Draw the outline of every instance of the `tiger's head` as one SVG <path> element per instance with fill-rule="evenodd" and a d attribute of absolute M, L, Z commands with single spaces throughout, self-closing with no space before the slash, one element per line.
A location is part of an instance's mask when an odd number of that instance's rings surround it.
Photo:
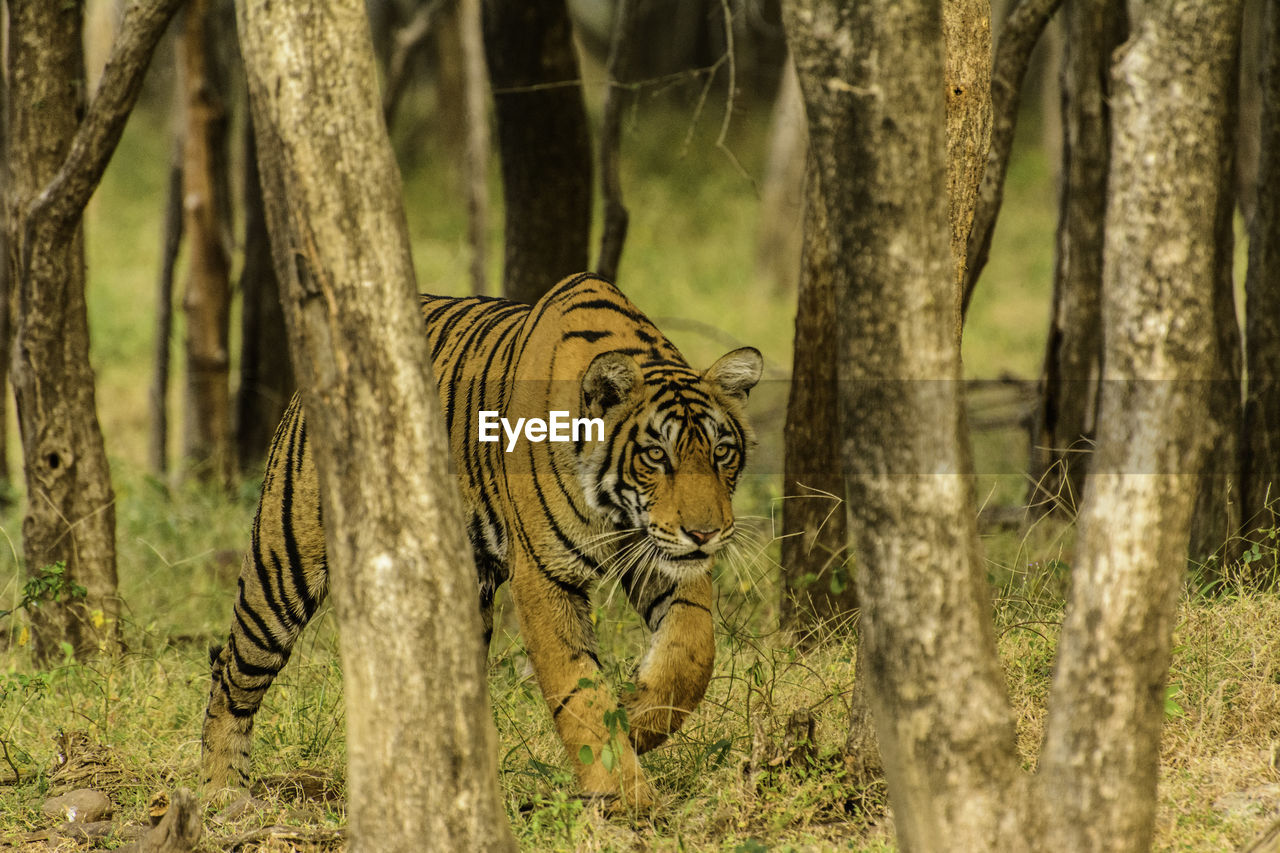
<path fill-rule="evenodd" d="M 763 363 L 759 350 L 747 347 L 729 352 L 701 374 L 680 361 L 661 359 L 639 362 L 628 354 L 611 350 L 595 357 L 582 378 L 581 411 L 605 421 L 605 438 L 585 455 L 580 477 L 588 502 L 621 530 L 632 529 L 646 538 L 651 565 L 678 581 L 707 571 L 716 552 L 732 538 L 736 527 L 730 500 L 754 439 L 742 408 L 761 375 Z"/>

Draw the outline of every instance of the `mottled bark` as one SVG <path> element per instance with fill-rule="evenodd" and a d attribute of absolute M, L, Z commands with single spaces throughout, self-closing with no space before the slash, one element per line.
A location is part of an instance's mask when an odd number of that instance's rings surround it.
<path fill-rule="evenodd" d="M 1225 437 L 1213 411 L 1217 387 L 1234 384 L 1222 371 L 1215 288 L 1220 274 L 1219 207 L 1233 186 L 1221 163 L 1231 160 L 1230 105 L 1240 20 L 1240 0 L 1131 0 L 1131 39 L 1121 50 L 1112 75 L 1110 173 L 1103 288 L 1104 368 L 1096 451 L 1082 508 L 1072 588 L 1059 646 L 1039 775 L 1051 850 L 1147 850 L 1152 841 L 1164 692 L 1197 481 L 1208 449 Z"/>
<path fill-rule="evenodd" d="M 397 171 L 379 106 L 376 69 L 362 0 L 335 0 L 323 7 L 261 0 L 237 0 L 237 10 L 276 270 L 283 287 L 286 318 L 320 479 L 332 589 L 339 623 L 347 712 L 349 849 L 354 851 L 515 850 L 497 788 L 496 736 L 489 710 L 475 572 L 449 467 L 443 423 L 414 294 L 415 284 Z"/>
<path fill-rule="evenodd" d="M 944 45 L 944 80 L 946 95 L 947 186 L 955 293 L 955 337 L 960 340 L 963 324 L 964 284 L 967 265 L 967 245 L 991 141 L 992 125 L 992 65 L 990 0 L 944 0 L 942 7 L 942 26 Z"/>
<path fill-rule="evenodd" d="M 857 602 L 847 535 L 844 470 L 841 460 L 839 423 L 831 415 L 838 400 L 837 367 L 832 355 L 837 345 L 838 323 L 834 257 L 819 180 L 813 177 L 805 183 L 804 246 L 797 301 L 792 372 L 784 434 L 784 497 L 782 503 L 782 625 L 801 635 L 851 621 Z"/>
<path fill-rule="evenodd" d="M 828 219 L 840 336 L 836 351 L 840 382 L 839 417 L 861 612 L 860 678 L 865 676 L 900 843 L 905 849 L 1023 849 L 1027 845 L 1016 814 L 1025 805 L 1014 746 L 1014 723 L 996 655 L 990 598 L 979 548 L 968 456 L 960 430 L 960 362 L 955 328 L 956 291 L 949 235 L 941 9 L 937 3 L 888 0 L 851 5 L 806 0 L 785 6 L 790 41 L 807 107 L 811 145 Z"/>
<path fill-rule="evenodd" d="M 587 268 L 589 231 L 592 211 L 592 151 L 577 60 L 564 0 L 483 0 L 484 42 L 495 106 L 495 119 L 505 199 L 505 246 L 503 293 L 508 298 L 532 303 L 564 276 Z"/>
<path fill-rule="evenodd" d="M 9 0 L 8 11 L 9 149 L 10 181 L 6 189 L 9 276 L 16 293 L 14 360 L 10 370 L 17 400 L 28 500 L 23 526 L 24 562 L 29 576 L 56 562 L 65 562 L 65 580 L 86 589 L 85 597 L 46 603 L 31 615 L 36 656 L 47 661 L 58 654 L 58 643 L 67 640 L 80 655 L 114 646 L 119 602 L 116 596 L 114 496 L 96 411 L 84 295 L 84 259 L 79 227 L 84 207 L 100 179 L 140 88 L 146 63 L 177 1 L 135 2 L 127 7 L 100 85 L 85 111 L 80 6 L 34 0 Z"/>
<path fill-rule="evenodd" d="M 1280 186 L 1280 4 L 1269 2 L 1262 14 L 1262 43 L 1259 63 L 1261 102 L 1256 201 L 1249 229 L 1249 256 L 1246 283 L 1246 328 L 1248 389 L 1246 394 L 1244 442 L 1242 447 L 1243 497 L 1242 518 L 1247 531 L 1270 530 L 1280 525 L 1276 508 L 1280 497 L 1280 194 L 1275 189 Z M 1277 579 L 1277 566 L 1273 563 L 1252 579 L 1256 583 L 1274 583 Z"/>
<path fill-rule="evenodd" d="M 1101 307 L 1103 240 L 1109 155 L 1108 79 L 1112 49 L 1121 41 L 1120 0 L 1081 0 L 1067 4 L 1063 14 L 1064 30 L 1061 76 L 1061 106 L 1063 135 L 1061 143 L 1062 174 L 1059 192 L 1059 218 L 1056 238 L 1053 305 L 1031 441 L 1029 504 L 1041 513 L 1059 511 L 1071 517 L 1078 510 L 1095 433 L 1102 349 Z"/>
<path fill-rule="evenodd" d="M 184 232 L 188 251 L 187 276 L 184 293 L 186 376 L 184 400 L 183 458 L 197 476 L 229 487 L 234 467 L 231 421 L 229 337 L 230 297 L 230 254 L 226 243 L 228 198 L 226 146 L 228 119 L 225 97 L 225 73 L 218 56 L 217 0 L 192 0 L 186 8 L 178 58 L 181 84 L 184 93 L 183 178 Z"/>
<path fill-rule="evenodd" d="M 278 282 L 273 265 L 257 159 L 252 117 L 246 116 L 243 131 L 243 197 L 244 259 L 239 282 L 242 301 L 241 320 L 241 352 L 238 389 L 235 404 L 235 429 L 236 457 L 242 472 L 260 473 L 271 438 L 296 388 Z"/>

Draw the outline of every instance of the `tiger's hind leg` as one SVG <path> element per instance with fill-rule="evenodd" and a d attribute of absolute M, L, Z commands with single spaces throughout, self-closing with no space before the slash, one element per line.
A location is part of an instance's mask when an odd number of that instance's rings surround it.
<path fill-rule="evenodd" d="M 326 596 L 328 580 L 316 474 L 307 451 L 306 431 L 295 401 L 274 438 L 250 550 L 243 560 L 228 642 L 212 652 L 212 683 L 202 731 L 202 785 L 207 792 L 229 789 L 245 789 L 249 786 L 250 754 L 254 716 L 272 682 L 288 660 L 296 640 Z"/>

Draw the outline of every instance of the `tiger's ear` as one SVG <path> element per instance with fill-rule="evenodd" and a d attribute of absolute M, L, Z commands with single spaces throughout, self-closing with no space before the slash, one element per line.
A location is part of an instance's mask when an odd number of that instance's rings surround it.
<path fill-rule="evenodd" d="M 584 411 L 591 417 L 599 416 L 620 403 L 629 399 L 641 382 L 641 372 L 639 366 L 631 356 L 615 351 L 609 351 L 597 355 L 588 367 L 582 379 L 582 399 Z"/>
<path fill-rule="evenodd" d="M 730 352 L 718 359 L 704 374 L 704 380 L 718 387 L 727 396 L 744 403 L 750 391 L 758 382 L 761 376 L 763 367 L 763 358 L 760 352 L 753 347 L 743 347 Z"/>

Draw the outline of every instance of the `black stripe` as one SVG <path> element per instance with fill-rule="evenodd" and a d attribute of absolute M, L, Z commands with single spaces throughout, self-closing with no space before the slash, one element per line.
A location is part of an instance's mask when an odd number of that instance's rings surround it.
<path fill-rule="evenodd" d="M 609 331 L 593 330 L 578 330 L 565 333 L 562 337 L 562 341 L 572 339 L 582 339 L 590 343 L 594 343 L 604 338 L 613 336 L 613 332 Z"/>
<path fill-rule="evenodd" d="M 672 587 L 652 601 L 646 608 L 643 617 L 646 625 L 649 625 L 651 617 L 656 609 L 674 595 L 674 587 Z M 651 627 L 656 630 L 656 625 Z"/>

